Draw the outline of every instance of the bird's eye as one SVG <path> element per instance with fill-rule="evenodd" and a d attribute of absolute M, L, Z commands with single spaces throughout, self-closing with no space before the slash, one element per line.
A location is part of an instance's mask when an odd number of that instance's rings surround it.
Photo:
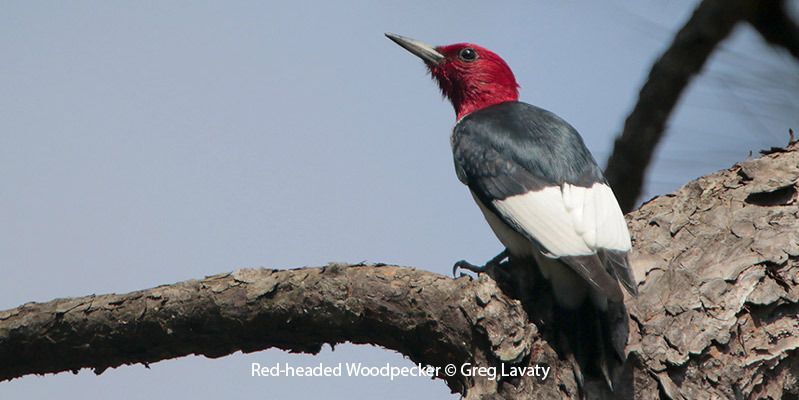
<path fill-rule="evenodd" d="M 463 48 L 459 53 L 459 58 L 464 61 L 467 62 L 471 62 L 477 59 L 477 54 L 474 49 L 470 48 Z"/>

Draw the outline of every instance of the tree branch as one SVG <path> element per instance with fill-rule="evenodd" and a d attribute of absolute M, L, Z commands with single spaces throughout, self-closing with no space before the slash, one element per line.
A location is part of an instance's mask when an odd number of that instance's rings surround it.
<path fill-rule="evenodd" d="M 767 41 L 773 45 L 784 47 L 793 57 L 799 59 L 799 25 L 790 19 L 786 9 L 784 0 L 761 0 L 757 6 L 757 11 L 750 16 L 749 21 L 752 25 L 763 37 Z"/>
<path fill-rule="evenodd" d="M 325 267 L 290 270 L 249 269 L 120 295 L 115 294 L 56 300 L 45 303 L 31 303 L 0 313 L 0 381 L 33 373 L 47 373 L 92 368 L 99 374 L 107 368 L 134 363 L 146 363 L 193 354 L 201 354 L 212 358 L 227 355 L 236 351 L 251 352 L 274 347 L 293 352 L 317 353 L 324 343 L 370 343 L 399 351 L 417 362 L 442 368 L 451 363 L 459 365 L 469 360 L 518 363 L 529 361 L 532 348 L 545 347 L 519 304 L 503 295 L 488 277 L 473 281 L 468 278 L 453 279 L 429 272 L 393 266 L 333 265 Z M 442 375 L 453 390 L 496 391 L 496 383 Z M 560 365 L 552 350 L 537 353 L 532 361 Z M 531 393 L 557 392 L 557 386 L 537 386 L 526 389 Z"/>
<path fill-rule="evenodd" d="M 372 343 L 402 352 L 414 361 L 433 366 L 469 362 L 476 366 L 523 365 L 548 364 L 553 371 L 544 383 L 530 377 L 497 380 L 440 374 L 452 390 L 469 398 L 546 399 L 580 397 L 570 362 L 560 360 L 547 339 L 551 337 L 547 323 L 530 323 L 519 301 L 507 297 L 524 283 L 508 264 L 494 272 L 497 282 L 487 276 L 453 279 L 428 272 L 395 266 L 333 265 L 327 267 L 291 270 L 244 270 L 121 295 L 104 295 L 26 304 L 0 313 L 0 381 L 26 375 L 92 368 L 97 372 L 124 364 L 145 363 L 192 354 L 220 357 L 240 350 L 248 352 L 274 347 L 296 352 L 318 353 L 323 343 Z M 799 321 L 799 206 L 796 199 L 799 176 L 799 145 L 795 145 L 688 183 L 674 194 L 658 197 L 627 216 L 635 246 L 630 258 L 641 289 L 639 297 L 626 301 L 632 317 L 629 369 L 614 395 L 588 381 L 587 398 L 776 398 L 799 395 Z"/>
<path fill-rule="evenodd" d="M 655 150 L 663 134 L 666 122 L 684 90 L 694 76 L 698 74 L 714 49 L 731 31 L 736 24 L 752 13 L 756 0 L 704 0 L 696 9 L 691 17 L 676 35 L 670 46 L 653 65 L 646 82 L 640 91 L 637 103 L 625 122 L 621 135 L 616 139 L 614 149 L 608 160 L 605 174 L 624 212 L 632 211 L 641 193 L 645 175 Z"/>

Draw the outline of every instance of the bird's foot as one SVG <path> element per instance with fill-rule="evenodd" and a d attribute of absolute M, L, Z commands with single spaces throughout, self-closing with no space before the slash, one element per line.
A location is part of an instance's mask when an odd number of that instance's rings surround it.
<path fill-rule="evenodd" d="M 453 266 L 452 272 L 454 277 L 459 277 L 457 274 L 458 269 L 468 270 L 477 273 L 483 273 L 487 271 L 492 268 L 498 267 L 503 260 L 509 256 L 506 249 L 499 254 L 481 266 L 475 265 L 470 263 L 465 260 L 461 260 L 455 263 Z M 466 274 L 461 273 L 460 276 L 464 276 Z"/>
<path fill-rule="evenodd" d="M 481 273 L 486 271 L 487 267 L 486 265 L 481 266 L 475 265 L 470 263 L 465 260 L 460 260 L 453 265 L 452 273 L 454 277 L 459 277 L 457 273 L 459 269 L 471 271 L 477 273 Z M 460 276 L 464 276 L 465 274 L 461 272 Z"/>

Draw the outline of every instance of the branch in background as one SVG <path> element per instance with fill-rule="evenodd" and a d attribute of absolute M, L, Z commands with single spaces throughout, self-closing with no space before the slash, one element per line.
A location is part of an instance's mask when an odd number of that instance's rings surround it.
<path fill-rule="evenodd" d="M 551 334 L 546 325 L 530 323 L 520 303 L 507 296 L 526 283 L 502 267 L 492 272 L 497 282 L 482 274 L 478 279 L 453 279 L 428 272 L 395 266 L 334 265 L 325 267 L 290 270 L 244 270 L 121 295 L 103 295 L 26 304 L 0 313 L 0 381 L 25 375 L 93 368 L 96 372 L 126 364 L 145 363 L 193 354 L 219 357 L 239 351 L 250 352 L 273 347 L 295 352 L 317 353 L 324 343 L 371 343 L 401 352 L 415 362 L 436 366 L 469 362 L 475 367 L 524 366 L 547 363 L 552 371 L 544 383 L 533 377 L 510 378 L 497 381 L 483 378 L 439 375 L 452 389 L 468 398 L 541 399 L 580 398 L 570 363 L 560 360 L 544 338 Z M 630 368 L 611 396 L 603 387 L 586 382 L 588 399 L 633 398 L 795 398 L 799 393 L 799 323 L 795 320 L 799 307 L 799 143 L 691 182 L 671 195 L 658 197 L 627 216 L 634 242 L 631 260 L 641 295 L 626 301 L 631 314 Z"/>
<path fill-rule="evenodd" d="M 699 73 L 715 47 L 728 36 L 734 26 L 752 12 L 756 0 L 704 0 L 696 9 L 691 17 L 676 35 L 670 46 L 653 65 L 646 82 L 640 91 L 637 104 L 626 120 L 622 134 L 616 139 L 613 152 L 608 161 L 605 173 L 624 213 L 632 210 L 641 194 L 644 178 L 654 152 L 664 132 L 666 123 L 675 105 L 692 78 Z"/>
<path fill-rule="evenodd" d="M 799 60 L 799 26 L 789 17 L 784 0 L 761 0 L 757 5 L 757 9 L 748 20 L 757 31 L 762 35 L 765 40 L 773 45 L 784 47 L 791 55 Z"/>

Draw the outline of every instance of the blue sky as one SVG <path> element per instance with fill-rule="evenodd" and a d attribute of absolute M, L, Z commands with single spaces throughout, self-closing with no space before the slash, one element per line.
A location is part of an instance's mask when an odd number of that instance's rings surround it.
<path fill-rule="evenodd" d="M 426 73 L 421 62 L 382 36 L 389 31 L 437 44 L 470 41 L 501 54 L 517 74 L 522 99 L 557 113 L 576 127 L 602 165 L 654 59 L 697 4 L 693 1 L 587 1 L 439 2 L 82 2 L 56 3 L 13 1 L 0 5 L 0 205 L 0 309 L 53 298 L 112 292 L 119 293 L 246 267 L 282 268 L 320 265 L 330 261 L 399 263 L 446 274 L 455 260 L 484 261 L 501 249 L 453 169 L 448 140 L 455 114 Z M 650 175 L 646 197 L 671 191 L 689 180 L 744 159 L 749 152 L 786 143 L 788 127 L 797 128 L 797 66 L 789 57 L 765 47 L 749 28 L 737 29 L 681 103 Z M 213 360 L 194 357 L 110 370 L 98 377 L 88 371 L 19 379 L 0 385 L 0 398 L 112 398 L 140 399 L 190 397 L 195 399 L 316 397 L 453 398 L 443 382 L 417 378 L 250 378 L 250 363 L 288 362 L 296 366 L 352 362 L 405 366 L 411 363 L 395 352 L 364 346 L 340 345 L 315 357 L 268 351 Z"/>

